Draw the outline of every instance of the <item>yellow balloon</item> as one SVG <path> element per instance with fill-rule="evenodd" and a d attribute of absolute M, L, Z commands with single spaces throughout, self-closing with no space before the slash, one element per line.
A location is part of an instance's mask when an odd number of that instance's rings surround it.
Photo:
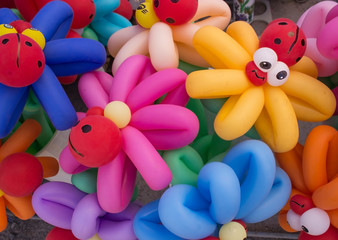
<path fill-rule="evenodd" d="M 0 190 L 0 196 L 1 198 L 4 194 L 2 190 Z"/>
<path fill-rule="evenodd" d="M 108 118 L 114 122 L 119 128 L 122 128 L 128 125 L 130 121 L 131 117 L 131 112 L 129 108 L 124 102 L 118 101 L 114 101 L 107 104 L 107 105 L 104 110 L 104 116 Z"/>
<path fill-rule="evenodd" d="M 8 24 L 1 24 L 0 27 L 0 36 L 7 34 L 13 33 L 17 33 L 17 32 L 15 28 Z"/>
<path fill-rule="evenodd" d="M 145 2 L 140 4 L 138 8 L 137 8 L 135 12 L 135 16 L 137 23 L 141 26 L 145 28 L 151 28 L 153 24 L 160 21 L 156 15 L 154 11 L 152 2 L 148 1 Z"/>
<path fill-rule="evenodd" d="M 241 240 L 246 239 L 247 235 L 245 228 L 239 223 L 237 222 L 230 222 L 228 223 L 223 225 L 220 230 L 219 232 L 219 236 L 220 240 Z"/>
<path fill-rule="evenodd" d="M 22 33 L 22 34 L 27 36 L 33 39 L 41 48 L 42 49 L 44 49 L 45 45 L 45 38 L 43 34 L 39 31 L 37 29 L 31 28 L 27 28 L 29 29 L 25 29 Z"/>
<path fill-rule="evenodd" d="M 95 235 L 89 239 L 87 240 L 101 240 L 101 239 L 97 234 Z"/>

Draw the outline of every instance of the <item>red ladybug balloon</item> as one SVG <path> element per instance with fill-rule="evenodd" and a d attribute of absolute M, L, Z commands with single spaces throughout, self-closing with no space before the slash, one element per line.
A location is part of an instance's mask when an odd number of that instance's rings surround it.
<path fill-rule="evenodd" d="M 266 47 L 270 48 L 274 50 L 278 56 L 278 60 L 283 62 L 289 66 L 296 64 L 303 56 L 305 52 L 306 48 L 306 38 L 304 32 L 292 21 L 288 19 L 283 18 L 272 20 L 263 32 L 260 38 L 259 47 Z"/>
<path fill-rule="evenodd" d="M 84 118 L 76 125 L 71 129 L 69 137 L 69 147 L 72 154 L 77 161 L 86 166 L 91 167 L 98 167 L 103 165 L 114 159 L 120 151 L 122 142 L 121 139 L 121 134 L 119 128 L 109 119 L 103 116 L 99 115 L 89 115 Z"/>
<path fill-rule="evenodd" d="M 154 10 L 158 18 L 163 22 L 173 25 L 180 25 L 188 22 L 193 18 L 196 13 L 198 6 L 198 0 L 154 0 L 153 2 Z"/>
<path fill-rule="evenodd" d="M 43 51 L 39 45 L 31 38 L 18 32 L 19 33 L 10 33 L 0 36 L 0 83 L 10 87 L 24 87 L 30 85 L 39 79 L 39 78 L 43 72 L 45 65 L 45 59 Z M 5 23 L 4 27 L 12 28 L 14 27 Z"/>
<path fill-rule="evenodd" d="M 43 177 L 43 169 L 41 163 L 33 155 L 26 153 L 16 153 L 9 156 L 2 160 L 0 164 L 0 188 L 5 194 L 16 197 L 23 197 L 28 195 L 32 193 L 42 183 Z"/>

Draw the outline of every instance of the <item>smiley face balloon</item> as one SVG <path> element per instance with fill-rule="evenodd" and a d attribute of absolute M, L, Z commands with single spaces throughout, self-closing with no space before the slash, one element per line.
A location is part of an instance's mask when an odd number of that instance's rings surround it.
<path fill-rule="evenodd" d="M 69 137 L 69 144 L 70 150 L 75 159 L 82 164 L 88 167 L 98 167 L 103 165 L 114 159 L 119 152 L 121 148 L 122 141 L 121 140 L 121 134 L 119 128 L 109 119 L 101 115 L 89 115 L 79 121 L 79 123 L 72 128 Z"/>

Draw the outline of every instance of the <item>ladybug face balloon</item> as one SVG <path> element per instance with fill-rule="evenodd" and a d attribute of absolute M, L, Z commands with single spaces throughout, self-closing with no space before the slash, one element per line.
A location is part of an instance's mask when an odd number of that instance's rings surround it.
<path fill-rule="evenodd" d="M 173 25 L 180 25 L 186 23 L 193 18 L 196 13 L 198 5 L 198 0 L 153 0 L 153 4 L 155 12 L 158 18 L 163 22 Z"/>
<path fill-rule="evenodd" d="M 45 43 L 42 33 L 32 28 L 27 28 L 27 24 L 22 21 L 21 25 L 19 21 L 14 24 L 18 27 L 16 28 L 8 24 L 1 24 L 0 27 L 0 83 L 12 87 L 24 87 L 36 82 L 44 70 L 45 62 L 45 57 L 42 49 Z"/>
<path fill-rule="evenodd" d="M 76 125 L 71 129 L 69 137 L 69 147 L 72 154 L 77 161 L 84 165 L 88 167 L 98 167 L 103 165 L 114 159 L 117 156 L 121 149 L 121 134 L 119 128 L 109 119 L 101 115 L 89 115 L 84 118 Z"/>
<path fill-rule="evenodd" d="M 288 19 L 283 18 L 279 18 L 271 22 L 263 32 L 260 38 L 259 47 L 267 47 L 273 49 L 277 53 L 279 61 L 283 62 L 289 66 L 291 66 L 295 64 L 301 59 L 305 52 L 306 48 L 306 38 L 304 32 L 292 21 Z"/>

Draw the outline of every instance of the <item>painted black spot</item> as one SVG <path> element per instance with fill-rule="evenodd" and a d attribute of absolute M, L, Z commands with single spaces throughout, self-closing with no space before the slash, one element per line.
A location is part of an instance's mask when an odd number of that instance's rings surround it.
<path fill-rule="evenodd" d="M 304 46 L 305 46 L 305 40 L 303 38 L 301 41 L 301 45 Z"/>
<path fill-rule="evenodd" d="M 85 125 L 81 127 L 81 129 L 83 133 L 87 133 L 91 131 L 92 127 L 89 125 Z"/>
<path fill-rule="evenodd" d="M 274 43 L 278 45 L 281 44 L 281 39 L 279 38 L 275 38 L 274 41 Z"/>
<path fill-rule="evenodd" d="M 2 41 L 2 45 L 3 43 L 4 45 L 8 43 L 9 41 L 9 39 L 5 38 L 7 39 L 3 39 Z"/>
<path fill-rule="evenodd" d="M 279 22 L 278 25 L 288 25 L 288 23 L 286 22 Z"/>
<path fill-rule="evenodd" d="M 41 68 L 42 67 L 42 63 L 39 59 L 38 63 L 38 67 Z"/>
<path fill-rule="evenodd" d="M 178 0 L 171 0 L 172 3 L 176 3 L 180 1 Z"/>
<path fill-rule="evenodd" d="M 296 60 L 296 62 L 299 62 L 301 58 L 302 57 L 298 57 Z"/>
<path fill-rule="evenodd" d="M 25 41 L 25 45 L 29 47 L 32 47 L 32 43 L 27 41 Z"/>
<path fill-rule="evenodd" d="M 308 233 L 309 231 L 306 227 L 302 225 L 301 227 L 304 232 Z"/>
<path fill-rule="evenodd" d="M 166 20 L 166 22 L 171 24 L 175 23 L 175 20 L 171 18 L 166 18 L 165 22 Z"/>
<path fill-rule="evenodd" d="M 154 7 L 157 8 L 159 5 L 159 0 L 156 0 L 152 3 L 154 3 Z"/>
<path fill-rule="evenodd" d="M 89 17 L 89 19 L 92 19 L 93 18 L 93 14 L 92 13 Z"/>

